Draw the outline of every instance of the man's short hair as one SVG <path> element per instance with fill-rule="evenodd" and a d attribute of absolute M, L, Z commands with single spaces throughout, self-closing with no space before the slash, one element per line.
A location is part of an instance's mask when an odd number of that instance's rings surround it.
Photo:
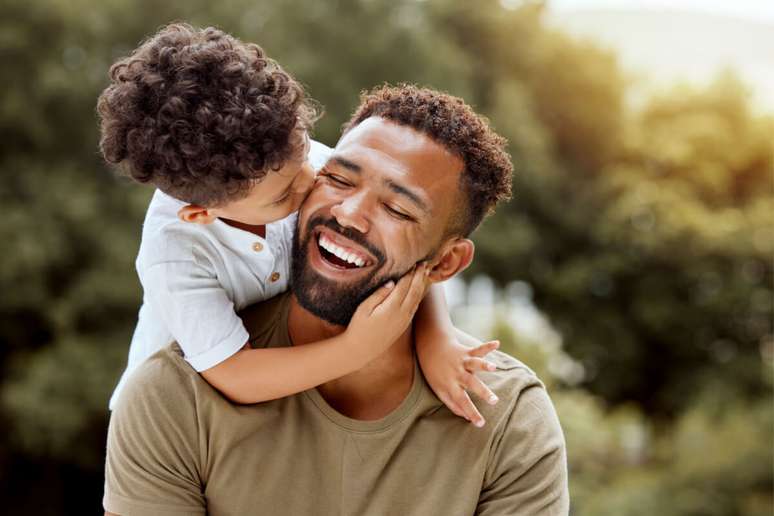
<path fill-rule="evenodd" d="M 144 42 L 128 56 L 117 61 L 109 71 L 111 83 L 100 95 L 97 106 L 101 132 L 100 149 L 107 162 L 122 165 L 122 170 L 138 182 L 152 184 L 166 193 L 183 201 L 211 207 L 242 198 L 256 181 L 260 181 L 269 170 L 277 170 L 304 150 L 303 130 L 310 129 L 318 115 L 314 104 L 306 98 L 303 87 L 266 55 L 258 45 L 245 43 L 216 28 L 197 29 L 185 24 L 170 24 Z"/>
<path fill-rule="evenodd" d="M 427 135 L 462 159 L 465 165 L 460 178 L 460 185 L 462 205 L 446 230 L 448 234 L 456 234 L 467 237 L 494 208 L 497 203 L 510 198 L 513 166 L 506 150 L 506 140 L 491 129 L 486 119 L 478 115 L 461 99 L 445 93 L 412 85 L 403 84 L 398 86 L 385 85 L 361 94 L 361 104 L 344 127 L 345 132 L 369 117 L 380 117 L 410 127 Z"/>

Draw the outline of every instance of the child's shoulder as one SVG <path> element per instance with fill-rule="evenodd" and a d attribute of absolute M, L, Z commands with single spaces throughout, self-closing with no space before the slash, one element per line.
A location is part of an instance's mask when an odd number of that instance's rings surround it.
<path fill-rule="evenodd" d="M 141 243 L 138 255 L 138 263 L 147 266 L 158 263 L 182 261 L 189 261 L 194 262 L 201 261 L 201 257 L 207 255 L 209 250 L 215 246 L 216 240 L 209 232 L 207 227 L 202 225 L 186 223 L 180 220 L 177 214 L 179 209 L 186 204 L 169 196 L 160 191 L 156 191 L 149 205 L 143 226 Z"/>

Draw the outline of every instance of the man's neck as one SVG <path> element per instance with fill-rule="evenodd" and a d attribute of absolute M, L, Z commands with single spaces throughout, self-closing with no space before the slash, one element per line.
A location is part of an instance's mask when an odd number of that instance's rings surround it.
<path fill-rule="evenodd" d="M 332 407 L 344 415 L 355 419 L 370 420 L 381 419 L 394 410 L 404 399 L 410 390 L 414 379 L 414 359 L 411 327 L 402 336 L 381 355 L 362 368 L 347 375 L 318 386 L 317 390 Z M 291 296 L 288 318 L 288 331 L 293 345 L 302 345 L 333 337 L 343 332 L 346 328 L 327 323 L 300 306 L 295 296 Z"/>

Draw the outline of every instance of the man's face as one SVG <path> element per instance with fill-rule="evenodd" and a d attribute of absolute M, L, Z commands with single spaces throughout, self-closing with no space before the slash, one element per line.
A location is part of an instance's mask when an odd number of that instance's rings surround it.
<path fill-rule="evenodd" d="M 390 279 L 397 280 L 418 262 L 436 257 L 459 192 L 459 181 L 463 161 L 421 132 L 377 117 L 371 117 L 352 129 L 341 138 L 333 154 L 321 171 L 315 186 L 301 208 L 293 248 L 293 290 L 303 307 L 329 323 L 347 325 L 358 305 L 375 290 Z"/>

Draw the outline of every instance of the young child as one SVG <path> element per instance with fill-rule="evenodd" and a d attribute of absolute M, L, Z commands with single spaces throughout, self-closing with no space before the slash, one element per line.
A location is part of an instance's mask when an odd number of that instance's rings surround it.
<path fill-rule="evenodd" d="M 172 341 L 178 342 L 188 363 L 225 396 L 236 403 L 255 403 L 295 394 L 355 371 L 382 353 L 409 326 L 424 289 L 424 266 L 419 266 L 397 282 L 379 289 L 361 304 L 344 333 L 336 337 L 301 347 L 251 349 L 248 334 L 236 311 L 287 290 L 295 212 L 314 183 L 314 171 L 324 164 L 329 149 L 307 137 L 318 114 L 300 85 L 254 44 L 246 44 L 212 27 L 200 31 L 182 23 L 167 26 L 110 69 L 111 82 L 98 100 L 102 155 L 137 181 L 154 185 L 157 189 L 147 211 L 136 266 L 145 293 L 125 371 L 109 403 L 112 409 L 129 374 L 146 358 Z M 466 394 L 466 388 L 493 404 L 497 399 L 472 372 L 495 368 L 481 357 L 498 346 L 491 342 L 471 350 L 458 344 L 440 292 L 434 291 L 423 301 L 417 319 L 416 344 L 421 367 L 432 389 L 453 412 L 482 427 L 483 419 Z"/>

